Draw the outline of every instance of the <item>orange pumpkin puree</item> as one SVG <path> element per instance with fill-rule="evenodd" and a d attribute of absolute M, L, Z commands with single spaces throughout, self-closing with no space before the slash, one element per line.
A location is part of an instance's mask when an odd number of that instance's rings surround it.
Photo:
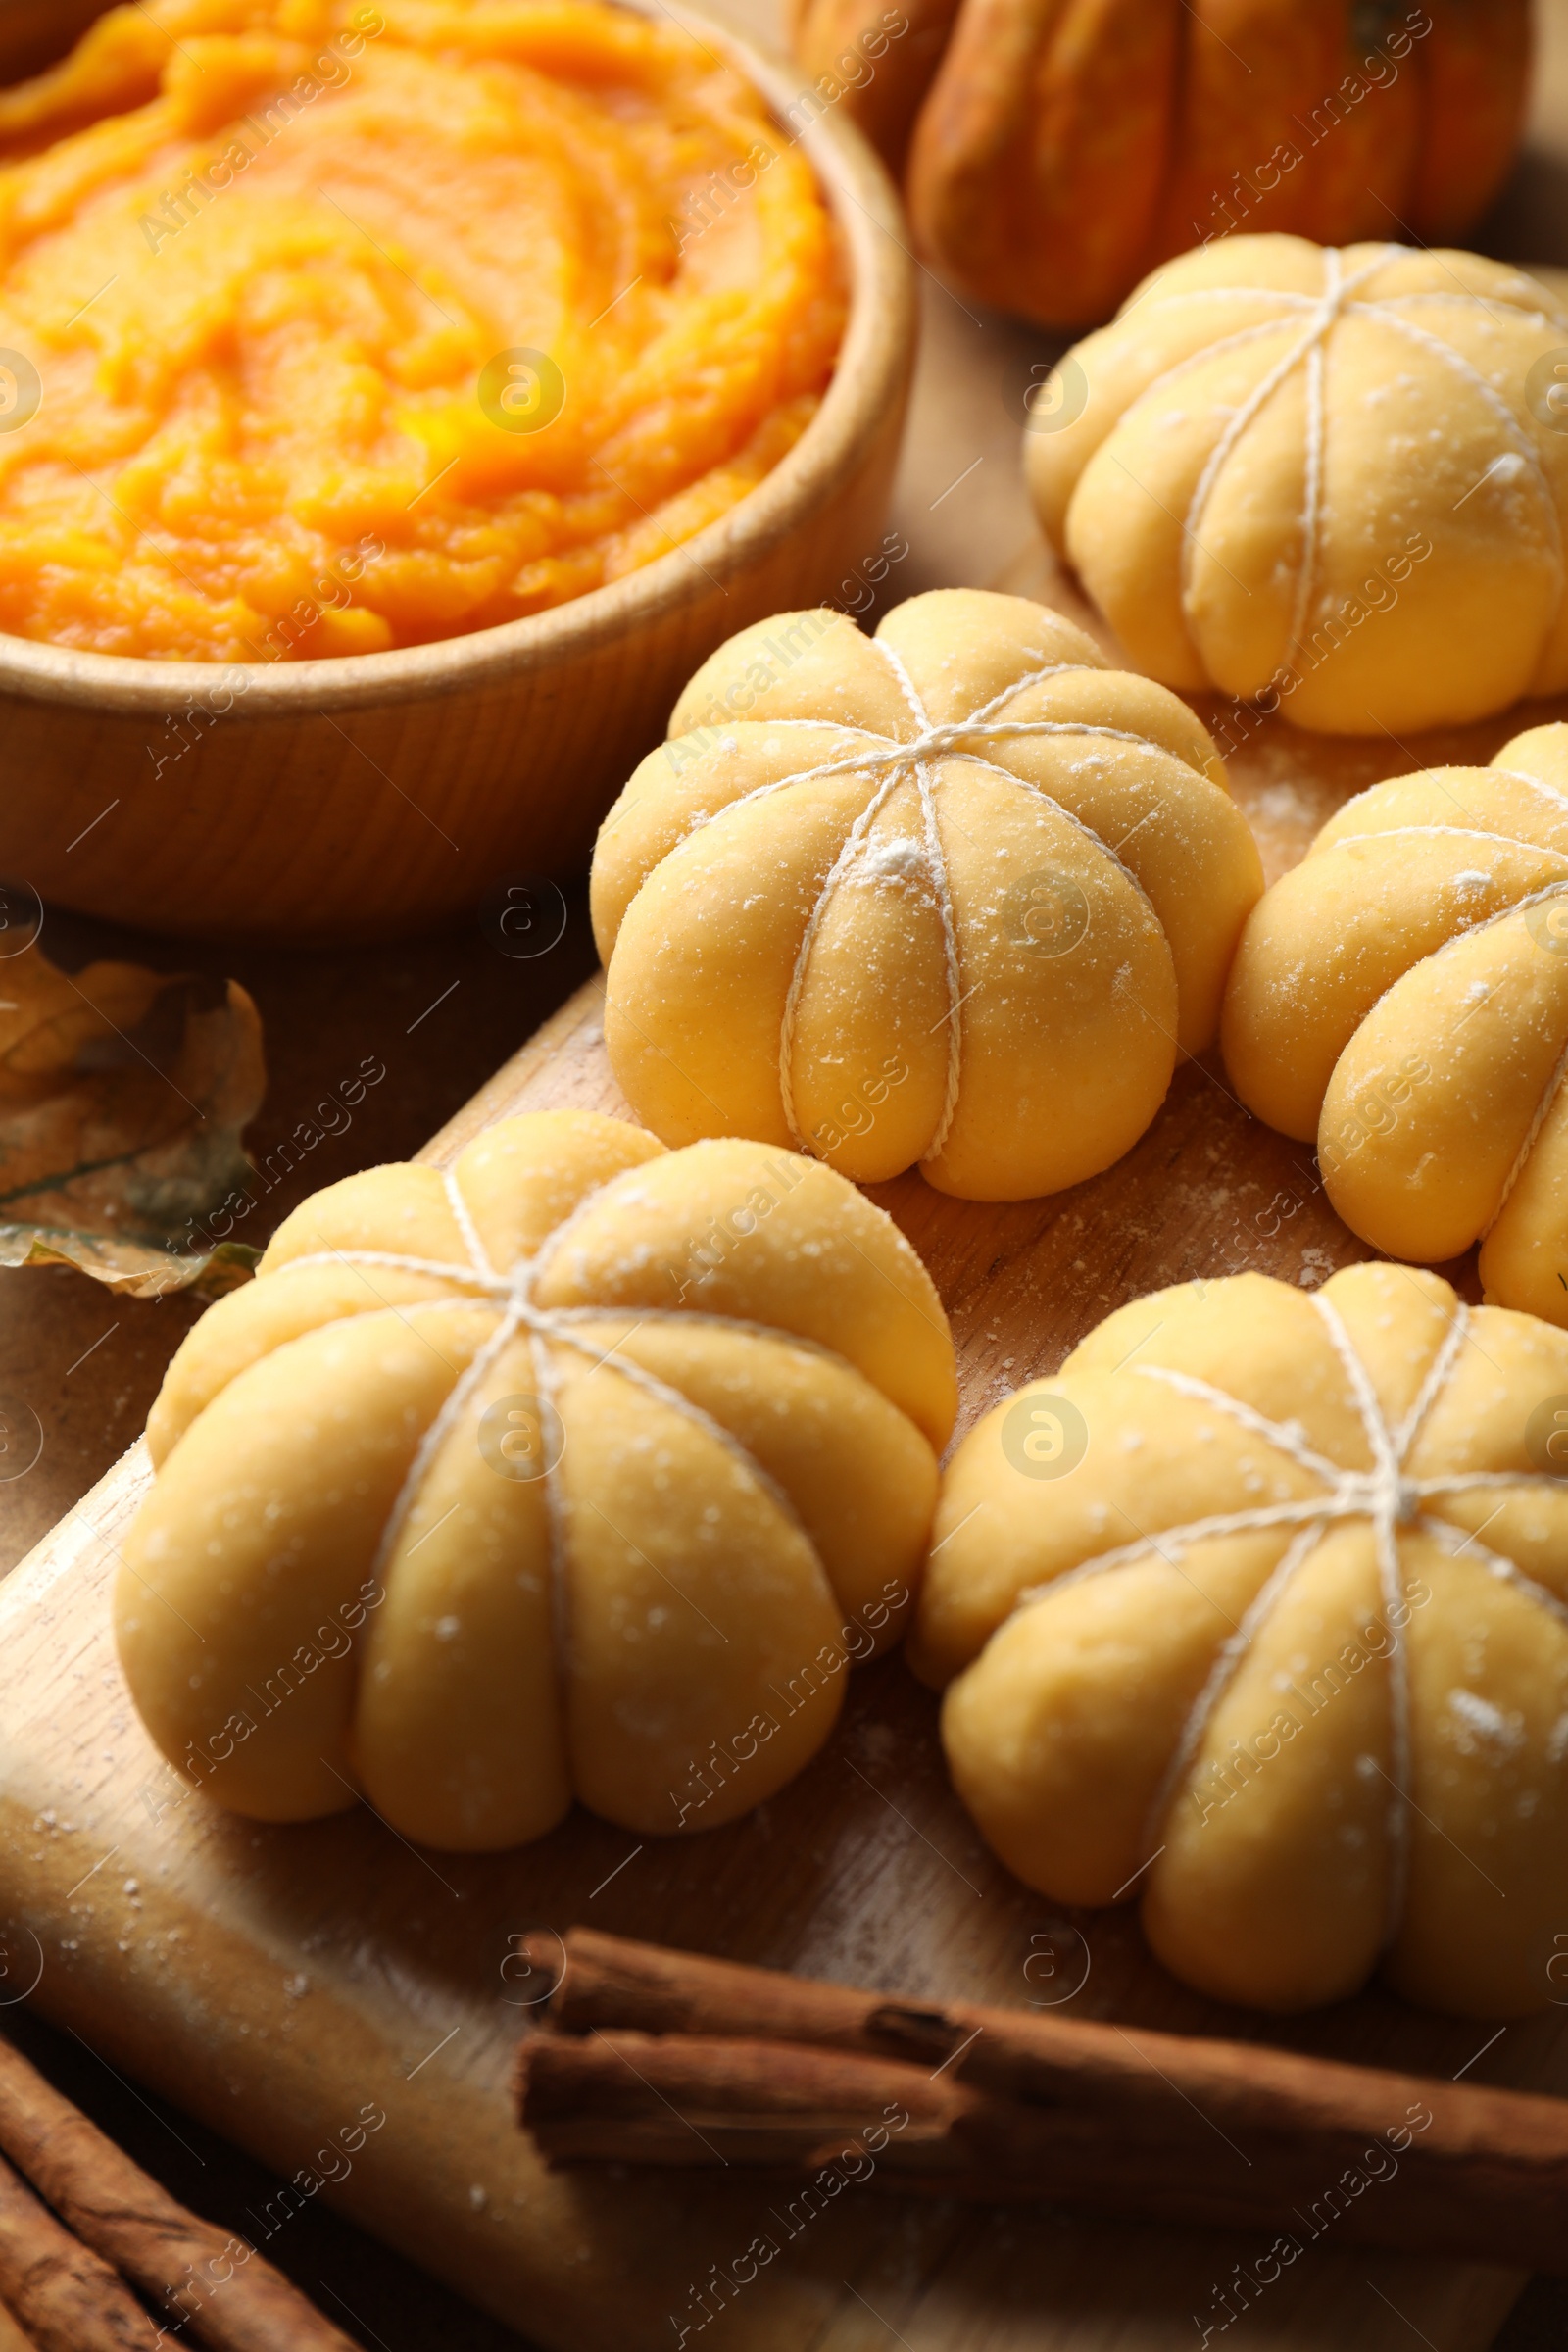
<path fill-rule="evenodd" d="M 166 0 L 112 10 L 58 68 L 0 96 L 0 630 L 77 648 L 147 658 L 238 662 L 366 653 L 468 632 L 557 605 L 662 556 L 733 507 L 800 437 L 832 372 L 846 309 L 833 227 L 809 169 L 737 73 L 671 22 L 586 0 Z"/>

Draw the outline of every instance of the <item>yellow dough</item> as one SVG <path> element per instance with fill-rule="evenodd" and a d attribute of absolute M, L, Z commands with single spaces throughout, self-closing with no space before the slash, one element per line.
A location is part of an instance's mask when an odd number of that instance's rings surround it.
<path fill-rule="evenodd" d="M 956 1786 L 983 1834 L 1017 1876 L 1059 1901 L 1092 1906 L 1138 1898 L 1151 1945 L 1173 1973 L 1210 1994 L 1283 2012 L 1351 1994 L 1378 1966 L 1407 1998 L 1460 2015 L 1523 2016 L 1561 1994 L 1551 1971 L 1568 1926 L 1568 1334 L 1494 1306 L 1468 1311 L 1436 1274 L 1372 1263 L 1345 1269 L 1314 1294 L 1254 1274 L 1160 1291 L 1112 1314 L 1047 1379 L 994 1409 L 961 1444 L 946 1474 L 913 1644 L 917 1669 L 948 1689 L 942 1732 Z"/>
<path fill-rule="evenodd" d="M 1208 735 L 1185 705 L 1151 681 L 1111 669 L 1084 632 L 1025 599 L 958 589 L 915 597 L 885 615 L 873 639 L 827 611 L 786 614 L 739 633 L 698 671 L 672 713 L 669 742 L 642 762 L 601 830 L 593 866 L 592 920 L 609 975 L 605 1037 L 615 1074 L 639 1117 L 669 1144 L 737 1133 L 810 1152 L 860 1184 L 892 1177 L 917 1161 L 936 1189 L 977 1200 L 1021 1199 L 1061 1189 L 1111 1165 L 1146 1130 L 1165 1096 L 1176 1057 L 1212 1042 L 1225 973 L 1244 918 L 1261 891 L 1260 861 Z"/>
<path fill-rule="evenodd" d="M 1026 438 L 1026 467 L 1043 526 L 1112 624 L 1133 662 L 1172 687 L 1256 698 L 1307 729 L 1354 733 L 1413 729 L 1482 717 L 1522 696 L 1568 689 L 1563 546 L 1568 509 L 1568 323 L 1550 293 L 1523 272 L 1472 255 L 1365 244 L 1335 251 L 1288 235 L 1238 235 L 1186 254 L 1146 279 L 1112 324 L 1083 340 L 1061 364 Z"/>
<path fill-rule="evenodd" d="M 137 1708 L 164 1754 L 224 1806 L 270 1821 L 315 1818 L 366 1798 L 405 1838 L 452 1849 L 494 1849 L 541 1836 L 577 1798 L 638 1834 L 715 1827 L 772 1793 L 815 1752 L 834 1724 L 850 1664 L 891 1642 L 911 1599 L 956 1400 L 953 1344 L 930 1277 L 891 1221 L 829 1169 L 754 1144 L 722 1140 L 670 1155 L 645 1131 L 596 1114 L 514 1116 L 482 1133 L 445 1173 L 424 1163 L 377 1167 L 318 1193 L 283 1222 L 251 1284 L 213 1306 L 175 1354 L 148 1426 L 158 1481 L 127 1535 L 115 1603 L 120 1654 Z"/>
<path fill-rule="evenodd" d="M 1513 738 L 1487 768 L 1442 768 L 1390 780 L 1354 798 L 1321 830 L 1305 859 L 1269 890 L 1248 921 L 1228 985 L 1221 1027 L 1225 1058 L 1239 1096 L 1264 1121 L 1301 1140 L 1315 1139 L 1328 1197 L 1351 1230 L 1388 1254 L 1443 1262 L 1484 1237 L 1480 1265 L 1488 1298 L 1568 1325 L 1568 725 L 1554 723 Z"/>

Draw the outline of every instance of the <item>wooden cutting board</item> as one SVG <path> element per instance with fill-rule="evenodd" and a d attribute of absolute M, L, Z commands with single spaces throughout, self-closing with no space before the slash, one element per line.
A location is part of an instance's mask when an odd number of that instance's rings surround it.
<path fill-rule="evenodd" d="M 719 2175 L 549 2177 L 511 2121 L 506 2078 L 537 1985 L 518 1981 L 512 1938 L 573 1922 L 904 1991 L 1059 2006 L 1063 2012 L 1250 2036 L 1475 2081 L 1568 2089 L 1567 2008 L 1504 2031 L 1424 2017 L 1380 1992 L 1283 2028 L 1201 2001 L 1162 1975 L 1126 1913 L 1068 1916 L 1011 1881 L 983 1848 L 944 1780 L 933 1700 L 892 1657 L 856 1676 L 836 1738 L 797 1783 L 745 1822 L 689 1839 L 643 1842 L 578 1812 L 535 1848 L 484 1860 L 416 1852 L 365 1810 L 308 1828 L 267 1829 L 216 1813 L 156 1757 L 129 1704 L 109 1639 L 107 1592 L 122 1534 L 149 1475 L 135 1447 L 0 1591 L 0 1999 L 29 1993 L 41 2011 L 300 2184 L 255 2217 L 261 2244 L 318 2193 L 555 2352 L 653 2352 L 682 2341 L 760 2352 L 1152 2351 L 1221 2331 L 1226 2282 L 1263 2254 L 1262 2240 L 897 2201 L 858 2184 L 806 2224 L 774 2189 Z M 951 1313 L 962 1365 L 964 1425 L 1009 1389 L 1049 1369 L 1104 1313 L 1152 1286 L 1250 1266 L 1308 1284 L 1365 1253 L 1326 1207 L 1309 1152 L 1251 1122 L 1214 1068 L 1187 1067 L 1150 1134 L 1116 1169 L 1061 1197 L 998 1208 L 947 1200 L 910 1175 L 877 1193 L 929 1262 Z M 1437 2352 L 1480 2352 L 1519 2288 L 1511 2275 L 1349 2249 L 1329 2230 L 1235 2323 L 1244 2343 L 1405 2349 L 1413 2331 Z M 1237 788 L 1277 873 L 1350 789 L 1429 760 L 1485 760 L 1521 722 L 1518 716 L 1419 745 L 1316 742 L 1274 723 L 1250 735 L 1233 764 Z M 514 1109 L 568 1105 L 624 1111 L 603 1054 L 598 983 L 585 987 L 428 1147 L 445 1163 L 481 1125 Z M 727 2307 L 702 2286 L 761 2235 L 781 2248 Z M 1070 592 L 1037 544 L 1008 582 L 1074 609 Z"/>

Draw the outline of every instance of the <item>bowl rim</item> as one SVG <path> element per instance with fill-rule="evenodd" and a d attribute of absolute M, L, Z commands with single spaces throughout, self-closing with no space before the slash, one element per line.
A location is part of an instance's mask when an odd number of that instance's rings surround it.
<path fill-rule="evenodd" d="M 863 135 L 827 101 L 789 142 L 804 149 L 839 232 L 849 277 L 848 315 L 834 371 L 818 408 L 797 442 L 753 489 L 692 538 L 616 580 L 535 614 L 417 646 L 292 662 L 175 661 L 98 653 L 0 632 L 0 696 L 125 713 L 161 712 L 222 690 L 243 692 L 245 717 L 287 719 L 450 695 L 542 671 L 696 604 L 777 543 L 799 521 L 798 510 L 820 474 L 833 470 L 844 444 L 861 436 L 903 392 L 914 337 L 913 266 L 893 184 Z M 789 110 L 812 92 L 744 37 L 693 8 L 674 21 L 706 45 L 711 42 L 763 98 L 779 130 L 789 130 Z M 674 16 L 660 0 L 608 0 L 646 17 Z"/>

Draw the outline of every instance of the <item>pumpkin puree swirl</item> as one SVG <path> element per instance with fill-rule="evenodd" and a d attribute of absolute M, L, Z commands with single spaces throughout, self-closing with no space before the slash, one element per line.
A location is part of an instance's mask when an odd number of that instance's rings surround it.
<path fill-rule="evenodd" d="M 479 629 L 560 604 L 665 554 L 731 509 L 790 448 L 813 414 L 834 366 L 846 306 L 833 227 L 807 163 L 737 73 L 675 24 L 590 0 L 168 0 L 110 11 L 50 73 L 0 96 L 0 630 L 109 654 L 233 662 L 382 651 Z"/>

